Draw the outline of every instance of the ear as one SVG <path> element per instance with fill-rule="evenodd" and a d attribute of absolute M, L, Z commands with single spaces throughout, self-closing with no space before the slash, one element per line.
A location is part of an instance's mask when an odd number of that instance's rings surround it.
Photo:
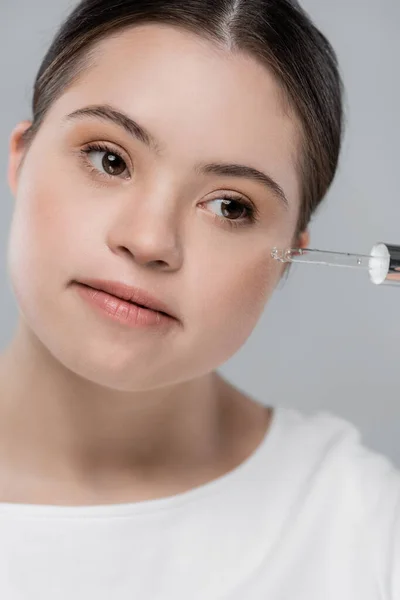
<path fill-rule="evenodd" d="M 310 235 L 308 230 L 305 230 L 294 239 L 293 247 L 297 248 L 301 248 L 305 249 L 309 247 L 310 239 Z M 285 283 L 289 275 L 290 270 L 291 266 L 291 263 L 287 263 L 284 267 L 282 274 L 281 281 L 281 285 Z"/>
<path fill-rule="evenodd" d="M 298 240 L 296 244 L 296 247 L 300 248 L 305 249 L 309 247 L 310 239 L 310 235 L 308 230 L 306 230 L 299 235 Z"/>
<path fill-rule="evenodd" d="M 18 182 L 19 170 L 25 154 L 26 147 L 26 143 L 23 138 L 23 134 L 31 127 L 32 123 L 31 121 L 22 121 L 12 131 L 9 141 L 9 153 L 8 176 L 8 182 L 14 197 L 16 194 Z"/>

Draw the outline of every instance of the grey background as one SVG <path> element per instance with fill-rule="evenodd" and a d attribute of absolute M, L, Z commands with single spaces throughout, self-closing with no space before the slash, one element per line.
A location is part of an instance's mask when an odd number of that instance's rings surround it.
<path fill-rule="evenodd" d="M 364 272 L 307 265 L 296 265 L 285 285 L 274 294 L 256 328 L 244 346 L 219 370 L 230 380 L 266 404 L 298 408 L 307 413 L 317 410 L 326 410 L 353 422 L 362 432 L 365 444 L 400 464 L 400 288 L 373 286 Z M 347 93 L 347 130 L 337 179 L 311 226 L 312 248 L 368 253 L 376 241 L 400 243 L 400 209 L 398 181 L 400 162 L 400 77 L 398 63 L 400 55 L 400 1 L 394 0 L 303 0 L 303 5 L 333 44 L 338 54 Z M 56 28 L 75 2 L 70 0 L 0 0 L 2 12 L 0 23 L 0 83 L 1 93 L 0 138 L 1 193 L 0 240 L 1 297 L 0 345 L 5 348 L 13 334 L 17 318 L 17 309 L 8 280 L 6 265 L 6 251 L 13 201 L 6 180 L 9 133 L 18 121 L 30 117 L 31 88 L 35 74 Z"/>

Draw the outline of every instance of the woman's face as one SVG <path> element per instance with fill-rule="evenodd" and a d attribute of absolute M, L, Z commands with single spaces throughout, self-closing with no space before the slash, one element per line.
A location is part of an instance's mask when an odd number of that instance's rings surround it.
<path fill-rule="evenodd" d="M 16 171 L 25 151 L 19 139 L 26 123 L 16 128 L 11 136 L 9 182 L 16 200 L 9 244 L 9 269 L 12 285 L 26 326 L 64 366 L 87 379 L 115 389 L 136 391 L 171 384 L 205 374 L 229 359 L 249 337 L 282 273 L 282 265 L 270 258 L 271 248 L 291 246 L 299 212 L 300 183 L 296 166 L 299 127 L 283 105 L 277 83 L 264 67 L 242 54 L 233 54 L 181 30 L 158 25 L 144 25 L 100 42 L 89 66 L 74 84 L 53 104 L 24 159 L 21 171 Z M 83 300 L 73 282 L 88 278 L 118 281 L 144 289 L 164 301 L 179 318 L 168 327 L 130 328 L 102 316 Z M 73 112 L 95 106 L 105 106 L 128 116 L 150 132 L 157 142 L 157 150 L 109 118 L 91 115 L 68 117 Z M 201 173 L 199 165 L 213 163 L 244 165 L 265 173 L 281 188 L 287 200 L 260 180 L 229 174 Z M 222 204 L 228 195 L 234 202 Z"/>

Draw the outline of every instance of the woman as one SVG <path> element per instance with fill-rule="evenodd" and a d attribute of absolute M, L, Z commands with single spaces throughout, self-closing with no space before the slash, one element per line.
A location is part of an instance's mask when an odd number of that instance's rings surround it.
<path fill-rule="evenodd" d="M 296 411 L 261 404 L 222 378 L 216 369 L 236 352 L 248 338 L 283 273 L 283 266 L 270 257 L 273 247 L 308 246 L 307 224 L 335 177 L 342 132 L 342 86 L 333 49 L 296 2 L 285 0 L 124 0 L 84 0 L 61 26 L 34 82 L 33 119 L 17 125 L 10 138 L 9 184 L 16 200 L 7 255 L 10 278 L 20 311 L 17 332 L 0 360 L 0 597 L 10 599 L 222 599 L 393 600 L 400 597 L 399 475 L 388 460 L 363 448 L 356 428 L 341 419 L 322 413 L 307 418 Z"/>

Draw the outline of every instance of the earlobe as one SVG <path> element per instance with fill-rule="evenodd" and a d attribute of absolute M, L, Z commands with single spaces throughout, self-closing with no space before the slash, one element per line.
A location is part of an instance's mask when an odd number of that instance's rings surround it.
<path fill-rule="evenodd" d="M 308 230 L 306 230 L 299 235 L 297 247 L 304 249 L 309 248 L 310 240 L 310 235 Z"/>
<path fill-rule="evenodd" d="M 9 153 L 8 176 L 8 182 L 13 195 L 15 195 L 17 190 L 19 168 L 20 168 L 26 149 L 26 143 L 22 135 L 31 127 L 32 123 L 31 121 L 23 121 L 14 128 L 9 139 Z"/>
<path fill-rule="evenodd" d="M 310 235 L 308 230 L 303 231 L 296 239 L 293 245 L 294 248 L 302 248 L 304 249 L 309 248 L 310 239 Z M 292 263 L 286 263 L 284 266 L 281 277 L 279 281 L 278 288 L 276 289 L 282 289 L 284 286 L 289 276 L 291 267 L 292 267 Z"/>

